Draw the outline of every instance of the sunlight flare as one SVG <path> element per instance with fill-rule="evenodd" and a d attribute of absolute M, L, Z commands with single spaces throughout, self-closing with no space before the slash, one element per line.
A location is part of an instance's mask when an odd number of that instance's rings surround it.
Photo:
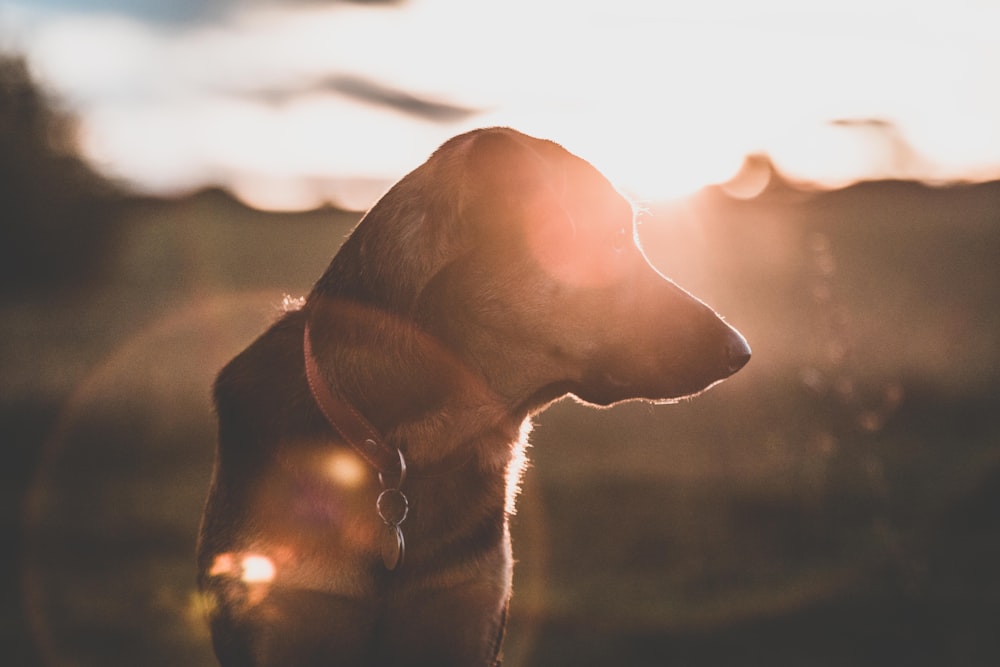
<path fill-rule="evenodd" d="M 209 24 L 164 27 L 112 14 L 38 13 L 20 7 L 13 31 L 40 79 L 79 113 L 81 152 L 105 173 L 153 194 L 176 195 L 210 185 L 224 186 L 253 207 L 279 210 L 308 209 L 332 202 L 355 210 L 369 207 L 381 192 L 377 184 L 393 183 L 450 136 L 475 127 L 503 124 L 553 139 L 599 166 L 621 188 L 639 201 L 673 200 L 733 178 L 747 155 L 767 154 L 789 178 L 834 188 L 860 179 L 907 178 L 937 181 L 1000 177 L 1000 90 L 995 85 L 1000 44 L 992 35 L 1000 13 L 994 4 L 860 0 L 815 4 L 768 0 L 750 6 L 734 0 L 688 3 L 623 0 L 617 3 L 513 0 L 502 7 L 448 0 L 413 0 L 395 6 L 248 6 Z M 446 119 L 420 115 L 415 99 L 462 112 Z M 334 85 L 346 79 L 361 83 L 360 89 Z M 462 29 L 487 24 L 491 31 Z"/>
<path fill-rule="evenodd" d="M 264 556 L 256 554 L 246 554 L 242 560 L 242 574 L 241 579 L 246 583 L 250 584 L 269 583 L 274 580 L 276 573 L 276 569 L 273 562 L 268 558 Z"/>
<path fill-rule="evenodd" d="M 272 560 L 265 556 L 253 553 L 237 554 L 229 552 L 217 555 L 208 573 L 212 577 L 235 577 L 248 584 L 254 584 L 269 583 L 273 581 L 276 575 L 276 568 Z"/>
<path fill-rule="evenodd" d="M 368 468 L 356 453 L 346 451 L 337 451 L 328 457 L 326 462 L 325 471 L 329 479 L 338 485 L 347 488 L 357 488 L 363 484 L 368 474 Z"/>

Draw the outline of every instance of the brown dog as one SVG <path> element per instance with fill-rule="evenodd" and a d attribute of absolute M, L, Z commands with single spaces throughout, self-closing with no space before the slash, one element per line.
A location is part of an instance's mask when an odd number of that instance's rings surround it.
<path fill-rule="evenodd" d="M 507 523 L 523 460 L 528 417 L 567 392 L 598 406 L 630 399 L 669 400 L 698 392 L 739 370 L 751 356 L 745 340 L 706 306 L 655 272 L 635 242 L 633 208 L 594 167 L 557 145 L 501 127 L 456 136 L 390 190 L 358 224 L 300 310 L 286 315 L 223 369 L 214 388 L 219 424 L 218 456 L 199 543 L 200 586 L 211 598 L 213 642 L 222 666 L 483 666 L 497 663 L 513 571 Z"/>

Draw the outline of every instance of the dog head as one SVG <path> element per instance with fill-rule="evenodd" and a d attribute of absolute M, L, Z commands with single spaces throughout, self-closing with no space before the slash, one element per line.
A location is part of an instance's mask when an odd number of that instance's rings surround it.
<path fill-rule="evenodd" d="M 602 406 L 629 399 L 671 400 L 697 393 L 735 373 L 748 361 L 751 352 L 744 338 L 709 308 L 651 267 L 637 241 L 633 206 L 593 166 L 552 142 L 536 139 L 506 128 L 490 128 L 456 136 L 386 194 L 361 223 L 316 288 L 330 293 L 351 285 L 346 292 L 413 321 L 484 378 L 496 393 L 530 410 L 567 393 Z"/>

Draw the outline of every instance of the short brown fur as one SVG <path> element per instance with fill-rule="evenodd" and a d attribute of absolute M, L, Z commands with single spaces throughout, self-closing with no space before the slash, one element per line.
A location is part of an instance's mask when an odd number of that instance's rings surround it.
<path fill-rule="evenodd" d="M 567 392 L 598 406 L 631 399 L 672 400 L 698 392 L 737 371 L 750 357 L 745 340 L 707 307 L 651 268 L 635 240 L 633 207 L 591 165 L 556 145 L 502 127 L 456 136 L 392 188 L 357 225 L 299 311 L 288 313 L 222 370 L 214 388 L 220 431 L 216 467 L 203 521 L 198 552 L 200 588 L 211 598 L 213 645 L 223 667 L 396 666 L 478 667 L 498 663 L 511 584 L 512 563 L 508 528 L 530 416 Z M 374 509 L 379 481 L 324 419 L 306 385 L 302 334 L 307 321 L 324 381 L 405 454 L 411 473 L 404 488 L 412 506 L 405 524 L 406 558 L 396 571 L 387 571 L 379 556 L 379 537 L 384 528 Z"/>

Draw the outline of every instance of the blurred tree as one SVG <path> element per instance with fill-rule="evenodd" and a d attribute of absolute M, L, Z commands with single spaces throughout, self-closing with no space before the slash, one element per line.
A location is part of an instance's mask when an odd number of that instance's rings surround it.
<path fill-rule="evenodd" d="M 123 199 L 121 191 L 91 170 L 74 152 L 75 121 L 57 108 L 32 79 L 24 58 L 0 54 L 0 296 L 29 295 L 84 286 L 96 276 L 116 238 L 117 221 Z"/>

